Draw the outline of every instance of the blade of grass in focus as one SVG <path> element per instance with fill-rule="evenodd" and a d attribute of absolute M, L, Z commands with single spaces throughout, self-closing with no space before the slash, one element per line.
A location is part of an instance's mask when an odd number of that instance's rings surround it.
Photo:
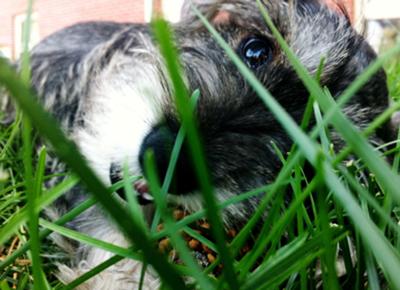
<path fill-rule="evenodd" d="M 29 230 L 29 237 L 31 241 L 31 246 L 30 253 L 32 260 L 32 268 L 34 280 L 33 285 L 34 289 L 41 290 L 48 289 L 49 285 L 43 271 L 43 265 L 40 253 L 41 251 L 41 247 L 39 235 L 39 225 L 38 221 L 39 217 L 39 213 L 35 211 L 37 201 L 40 195 L 42 185 L 40 181 L 44 173 L 44 166 L 38 170 L 38 183 L 35 187 L 33 172 L 33 160 L 32 156 L 33 152 L 32 135 L 32 129 L 30 121 L 25 115 L 23 118 L 22 134 L 23 146 L 23 160 L 24 168 L 25 184 L 27 195 L 27 211 L 29 218 L 28 226 Z M 21 79 L 26 85 L 30 85 L 30 64 L 29 47 L 31 28 L 31 23 L 33 4 L 33 0 L 28 0 L 28 6 L 26 16 L 25 24 L 23 28 L 23 49 L 21 71 Z M 42 156 L 38 159 L 42 162 L 39 167 L 45 162 L 45 151 L 42 151 Z"/>
<path fill-rule="evenodd" d="M 162 196 L 165 196 L 168 192 L 172 180 L 176 165 L 186 134 L 185 130 L 182 126 L 178 132 L 172 151 L 170 159 L 165 177 L 163 183 L 161 190 Z M 195 90 L 192 95 L 190 99 L 192 109 L 192 113 L 193 112 L 198 100 L 200 96 L 200 90 Z M 160 215 L 157 210 L 152 221 L 151 230 L 154 231 L 157 226 L 160 219 Z"/>
<path fill-rule="evenodd" d="M 208 220 L 212 226 L 211 230 L 214 236 L 221 260 L 224 265 L 223 273 L 227 283 L 231 289 L 238 289 L 239 285 L 234 271 L 233 260 L 227 248 L 225 234 L 221 219 L 220 212 L 214 194 L 200 138 L 196 126 L 195 119 L 191 109 L 188 92 L 182 79 L 181 74 L 177 51 L 173 44 L 172 32 L 166 22 L 162 20 L 156 20 L 153 24 L 153 30 L 159 45 L 161 53 L 165 59 L 167 68 L 174 88 L 175 99 L 178 111 L 182 121 L 182 125 L 186 132 L 191 155 L 195 166 L 195 171 L 205 203 Z"/>
<path fill-rule="evenodd" d="M 49 229 L 54 232 L 58 233 L 70 239 L 76 240 L 81 243 L 96 247 L 112 253 L 118 255 L 138 261 L 142 261 L 142 257 L 134 252 L 130 249 L 128 249 L 109 243 L 93 238 L 87 235 L 81 233 L 49 222 L 45 220 L 41 219 L 39 222 L 43 227 Z"/>

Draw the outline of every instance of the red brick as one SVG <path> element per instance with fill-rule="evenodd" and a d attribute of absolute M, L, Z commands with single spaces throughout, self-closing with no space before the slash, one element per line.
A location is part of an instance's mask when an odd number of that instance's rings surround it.
<path fill-rule="evenodd" d="M 42 39 L 55 31 L 78 22 L 96 20 L 124 22 L 144 22 L 145 17 L 144 4 L 144 0 L 51 0 L 35 0 L 34 11 L 38 16 L 38 20 L 40 36 Z M 0 17 L 1 21 L 0 30 L 0 46 L 8 46 L 14 49 L 14 19 L 16 16 L 24 13 L 27 6 L 27 0 L 0 0 Z"/>

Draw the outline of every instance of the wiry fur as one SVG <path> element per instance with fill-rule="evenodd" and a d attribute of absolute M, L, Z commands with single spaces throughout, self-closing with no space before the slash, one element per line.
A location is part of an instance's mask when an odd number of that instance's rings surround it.
<path fill-rule="evenodd" d="M 169 151 L 161 141 L 155 145 L 149 141 L 151 134 L 160 137 L 159 128 L 168 128 L 168 136 L 174 137 L 180 125 L 164 65 L 147 25 L 106 23 L 82 23 L 60 31 L 41 42 L 32 52 L 32 83 L 46 108 L 53 114 L 76 142 L 89 163 L 106 184 L 110 184 L 110 168 L 114 165 L 121 167 L 127 163 L 132 174 L 142 174 L 140 156 L 145 146 L 159 150 L 161 155 Z M 225 200 L 242 192 L 267 184 L 273 180 L 281 166 L 271 142 L 283 152 L 288 152 L 292 142 L 281 127 L 191 11 L 185 5 L 183 21 L 173 27 L 189 91 L 200 89 L 201 95 L 195 112 L 203 139 L 208 164 L 218 200 Z M 322 56 L 326 59 L 320 82 L 336 97 L 358 76 L 375 57 L 370 47 L 352 28 L 348 19 L 312 1 L 290 2 L 276 0 L 265 3 L 270 15 L 287 42 L 311 74 L 315 74 Z M 301 120 L 309 94 L 269 31 L 254 1 L 239 0 L 229 1 L 209 0 L 198 7 L 214 24 L 223 37 L 240 55 L 242 42 L 250 36 L 262 37 L 270 42 L 272 57 L 268 62 L 253 71 L 264 85 L 297 122 Z M 380 70 L 351 100 L 343 110 L 358 127 L 364 127 L 388 106 L 384 72 Z M 130 289 L 139 282 L 140 263 L 130 260 L 125 260 L 92 279 L 79 289 Z M 69 225 L 96 238 L 127 247 L 126 240 L 99 208 L 92 208 Z M 170 201 L 181 205 L 191 211 L 202 209 L 202 202 L 191 170 L 187 151 L 184 147 L 177 167 L 178 192 L 169 196 Z M 60 278 L 67 282 L 112 256 L 102 250 L 80 246 L 70 266 L 60 266 Z M 257 206 L 259 198 L 255 197 L 236 206 L 230 206 L 224 213 L 224 223 L 238 227 L 247 220 Z M 77 187 L 56 203 L 57 208 L 70 208 L 81 202 L 85 192 Z M 157 284 L 157 276 L 149 271 L 145 281 L 146 287 L 153 290 Z M 389 136 L 385 126 L 372 139 L 378 143 Z M 53 168 L 64 169 L 55 158 L 50 162 Z M 156 156 L 157 162 L 162 165 L 164 156 Z M 335 144 L 340 147 L 340 138 L 335 138 Z"/>

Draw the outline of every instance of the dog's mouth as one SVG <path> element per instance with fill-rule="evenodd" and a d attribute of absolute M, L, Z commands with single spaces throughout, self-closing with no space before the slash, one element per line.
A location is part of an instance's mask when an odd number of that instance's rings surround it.
<path fill-rule="evenodd" d="M 137 193 L 137 197 L 138 203 L 142 205 L 146 205 L 152 203 L 153 203 L 154 199 L 152 195 L 149 192 L 149 187 L 146 180 L 144 179 L 140 179 L 134 183 L 134 188 Z"/>
<path fill-rule="evenodd" d="M 136 194 L 136 196 L 137 200 L 140 205 L 147 205 L 153 203 L 154 199 L 150 193 L 149 187 L 147 181 L 143 178 L 141 178 L 133 183 L 133 188 Z M 122 176 L 121 172 L 120 167 L 114 164 L 112 164 L 110 168 L 110 179 L 112 184 L 114 184 L 122 180 Z M 124 187 L 119 187 L 116 191 L 116 192 L 122 199 L 126 200 L 126 193 Z"/>

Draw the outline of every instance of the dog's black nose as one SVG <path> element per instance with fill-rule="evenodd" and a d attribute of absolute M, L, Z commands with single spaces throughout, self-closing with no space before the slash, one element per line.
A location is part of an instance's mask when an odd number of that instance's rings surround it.
<path fill-rule="evenodd" d="M 177 135 L 177 131 L 170 128 L 166 125 L 160 125 L 153 128 L 144 139 L 141 146 L 139 154 L 139 162 L 143 172 L 145 173 L 144 162 L 145 155 L 147 150 L 152 150 L 154 154 L 158 175 L 161 182 L 164 180 L 170 161 L 171 155 Z M 184 142 L 179 155 L 170 187 L 168 192 L 174 194 L 184 194 L 192 192 L 198 188 L 196 176 L 195 176 L 191 158 L 188 153 L 185 142 Z"/>

